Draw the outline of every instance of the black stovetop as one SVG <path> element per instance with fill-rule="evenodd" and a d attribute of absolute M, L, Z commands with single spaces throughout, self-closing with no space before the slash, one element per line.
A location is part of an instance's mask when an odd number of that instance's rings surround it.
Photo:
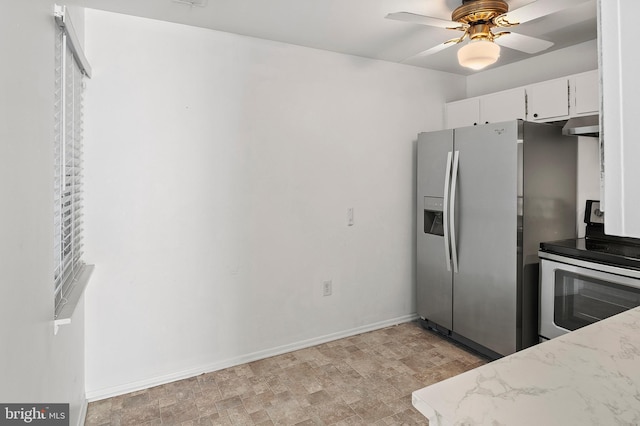
<path fill-rule="evenodd" d="M 640 240 L 607 236 L 601 237 L 588 236 L 584 238 L 546 242 L 540 243 L 540 250 L 549 253 L 567 256 L 583 260 L 640 270 Z"/>
<path fill-rule="evenodd" d="M 586 200 L 584 221 L 586 225 L 585 238 L 561 240 L 541 243 L 540 250 L 544 252 L 571 257 L 587 261 L 640 270 L 640 239 L 607 235 L 604 231 L 604 213 L 600 209 L 600 202 L 596 200 Z"/>

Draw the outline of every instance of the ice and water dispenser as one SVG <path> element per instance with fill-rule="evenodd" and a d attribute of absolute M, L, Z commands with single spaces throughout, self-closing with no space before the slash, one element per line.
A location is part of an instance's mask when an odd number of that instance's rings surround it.
<path fill-rule="evenodd" d="M 442 236 L 444 235 L 443 214 L 443 209 L 444 201 L 443 197 L 424 197 L 424 233 Z"/>

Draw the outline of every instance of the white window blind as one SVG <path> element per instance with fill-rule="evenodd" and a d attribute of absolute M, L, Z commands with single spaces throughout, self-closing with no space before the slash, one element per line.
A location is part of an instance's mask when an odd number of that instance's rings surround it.
<path fill-rule="evenodd" d="M 56 15 L 55 74 L 55 127 L 54 150 L 54 278 L 55 315 L 57 319 L 69 300 L 74 288 L 82 276 L 86 276 L 85 265 L 82 259 L 83 251 L 83 146 L 83 112 L 82 108 L 83 96 L 83 75 L 89 73 L 89 69 L 64 9 L 56 7 Z"/>

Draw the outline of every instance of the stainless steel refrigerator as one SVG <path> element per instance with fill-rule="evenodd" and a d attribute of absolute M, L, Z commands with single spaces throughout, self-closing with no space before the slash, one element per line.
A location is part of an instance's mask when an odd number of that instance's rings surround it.
<path fill-rule="evenodd" d="M 455 339 L 495 359 L 537 343 L 538 307 L 538 248 L 540 242 L 576 237 L 577 138 L 562 135 L 560 126 L 515 121 L 419 134 L 417 146 L 417 309 L 424 325 L 449 335 Z"/>

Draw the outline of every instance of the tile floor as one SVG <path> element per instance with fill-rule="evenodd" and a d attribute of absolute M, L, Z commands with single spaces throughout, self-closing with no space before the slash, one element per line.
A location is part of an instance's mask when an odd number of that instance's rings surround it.
<path fill-rule="evenodd" d="M 136 392 L 90 403 L 88 409 L 85 425 L 181 425 L 186 426 L 209 425 L 427 425 L 427 421 L 411 404 L 411 392 L 483 364 L 486 360 L 411 322 L 343 339 Z"/>

